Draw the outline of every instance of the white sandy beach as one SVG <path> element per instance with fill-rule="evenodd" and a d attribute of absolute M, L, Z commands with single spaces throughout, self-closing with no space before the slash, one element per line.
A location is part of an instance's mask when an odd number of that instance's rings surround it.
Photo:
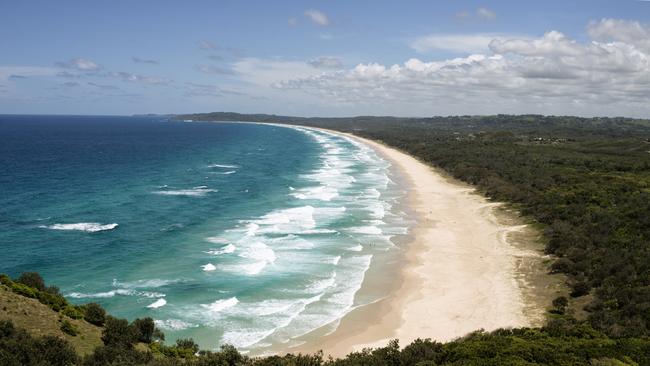
<path fill-rule="evenodd" d="M 522 225 L 501 225 L 492 212 L 495 204 L 474 193 L 472 188 L 444 176 L 411 156 L 376 142 L 354 136 L 347 135 L 374 148 L 402 174 L 408 190 L 410 206 L 419 221 L 411 233 L 412 241 L 404 244 L 405 262 L 400 265 L 402 277 L 393 295 L 378 303 L 355 310 L 345 317 L 335 332 L 318 340 L 316 345 L 303 347 L 292 351 L 311 352 L 322 349 L 326 355 L 341 356 L 364 347 L 384 346 L 389 339 L 398 338 L 402 346 L 418 338 L 430 338 L 437 341 L 448 341 L 479 329 L 490 330 L 503 327 L 518 327 L 539 324 L 544 310 L 542 306 L 525 304 L 524 283 L 517 274 L 517 259 L 523 256 L 540 256 L 536 251 L 519 249 L 507 241 L 507 232 L 522 229 Z"/>

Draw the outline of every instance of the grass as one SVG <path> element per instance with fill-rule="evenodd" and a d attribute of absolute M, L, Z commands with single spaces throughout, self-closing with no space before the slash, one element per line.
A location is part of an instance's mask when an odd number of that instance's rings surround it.
<path fill-rule="evenodd" d="M 54 311 L 46 305 L 42 304 L 36 299 L 25 297 L 12 292 L 8 287 L 0 284 L 0 319 L 5 320 L 11 320 L 17 328 L 22 328 L 26 330 L 33 336 L 39 336 L 50 335 L 65 338 L 75 349 L 79 355 L 84 355 L 91 354 L 95 348 L 102 345 L 101 336 L 102 328 L 91 324 L 83 320 L 78 320 L 72 319 Z M 71 336 L 60 330 L 61 325 L 64 320 L 68 321 L 77 329 L 78 333 L 76 336 Z"/>

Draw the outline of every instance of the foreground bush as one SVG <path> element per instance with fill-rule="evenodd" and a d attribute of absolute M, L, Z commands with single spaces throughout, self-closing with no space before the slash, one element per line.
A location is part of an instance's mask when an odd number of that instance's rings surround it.
<path fill-rule="evenodd" d="M 550 326 L 540 329 L 502 329 L 489 333 L 478 331 L 458 340 L 444 344 L 428 340 L 416 340 L 402 349 L 396 339 L 384 347 L 354 352 L 341 359 L 324 359 L 322 351 L 311 355 L 290 354 L 258 358 L 252 358 L 241 354 L 233 346 L 223 346 L 219 352 L 201 351 L 197 353 L 198 347 L 193 340 L 180 340 L 170 347 L 156 341 L 150 345 L 151 351 L 142 351 L 134 345 L 137 340 L 136 333 L 117 340 L 114 333 L 104 341 L 109 343 L 97 348 L 94 353 L 81 359 L 76 356 L 72 348 L 65 340 L 54 337 L 35 338 L 23 331 L 15 329 L 9 321 L 0 321 L 0 366 L 27 365 L 73 365 L 96 366 L 108 365 L 185 366 L 341 366 L 482 365 L 558 365 L 599 366 L 650 365 L 650 338 L 630 338 L 612 339 L 583 323 L 564 317 L 558 317 Z M 126 332 L 137 329 L 132 324 L 109 317 L 106 323 L 113 331 Z"/>

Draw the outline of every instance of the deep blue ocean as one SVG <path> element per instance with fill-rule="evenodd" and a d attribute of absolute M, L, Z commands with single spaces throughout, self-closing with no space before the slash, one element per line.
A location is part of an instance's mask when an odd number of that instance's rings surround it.
<path fill-rule="evenodd" d="M 260 349 L 278 344 L 299 345 L 303 336 L 317 329 L 335 330 L 339 319 L 354 308 L 377 300 L 381 292 L 359 291 L 370 264 L 384 262 L 399 249 L 398 238 L 406 234 L 409 220 L 399 208 L 405 193 L 399 189 L 389 163 L 371 149 L 347 138 L 316 130 L 244 123 L 180 122 L 161 117 L 29 116 L 0 115 L 0 272 L 15 276 L 24 271 L 38 271 L 74 303 L 99 302 L 113 315 L 130 318 L 151 316 L 171 339 L 191 336 L 205 349 L 229 342 L 241 348 Z"/>

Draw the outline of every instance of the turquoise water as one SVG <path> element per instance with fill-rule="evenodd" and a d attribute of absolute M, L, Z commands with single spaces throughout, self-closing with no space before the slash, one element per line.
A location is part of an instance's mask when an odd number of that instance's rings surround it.
<path fill-rule="evenodd" d="M 170 338 L 193 337 L 205 349 L 225 343 L 256 350 L 279 344 L 291 346 L 303 342 L 298 338 L 316 329 L 334 330 L 341 317 L 356 307 L 378 300 L 382 293 L 358 293 L 368 268 L 399 251 L 395 244 L 407 231 L 408 221 L 398 204 L 405 194 L 396 186 L 390 164 L 369 148 L 347 138 L 315 130 L 255 124 L 176 122 L 157 117 L 0 116 L 0 251 L 0 271 L 14 276 L 23 271 L 38 271 L 74 302 L 99 302 L 115 315 L 130 318 L 151 316 Z"/>

